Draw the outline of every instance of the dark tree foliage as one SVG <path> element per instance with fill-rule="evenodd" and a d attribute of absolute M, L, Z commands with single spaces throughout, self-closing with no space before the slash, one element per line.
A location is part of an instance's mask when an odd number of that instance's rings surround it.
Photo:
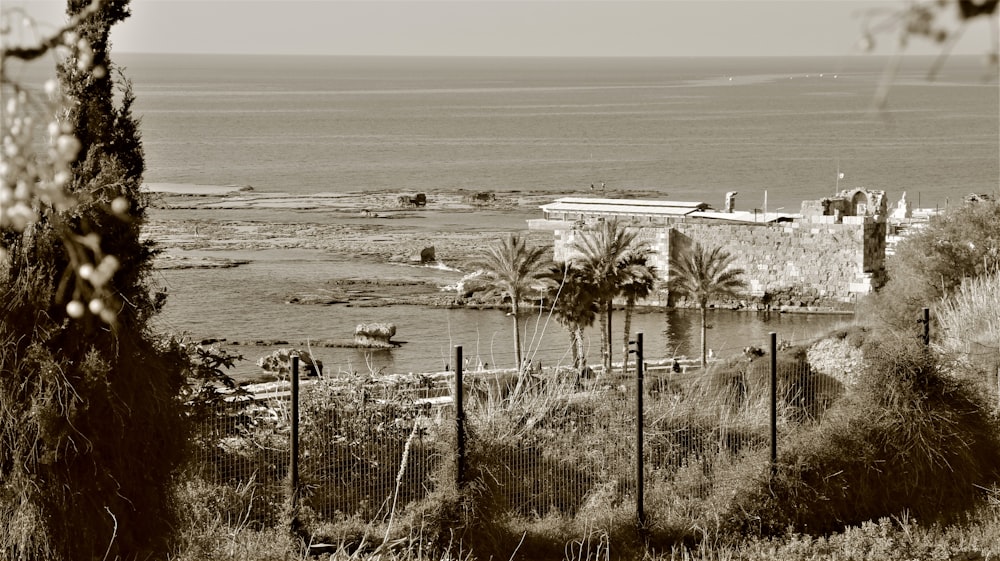
<path fill-rule="evenodd" d="M 949 211 L 932 219 L 927 227 L 915 233 L 900 243 L 895 254 L 887 262 L 888 282 L 873 299 L 873 309 L 879 321 L 900 330 L 916 332 L 919 328 L 915 320 L 923 307 L 934 307 L 939 300 L 961 286 L 963 280 L 977 277 L 986 273 L 995 272 L 1000 265 L 1000 203 L 992 200 L 978 200 Z"/>
<path fill-rule="evenodd" d="M 9 268 L 0 268 L 0 557 L 7 559 L 140 559 L 165 557 L 176 517 L 172 507 L 172 480 L 183 458 L 186 435 L 178 397 L 185 358 L 169 346 L 159 345 L 148 324 L 158 307 L 147 284 L 154 248 L 139 238 L 147 203 L 140 191 L 144 162 L 137 121 L 132 114 L 132 90 L 108 58 L 110 27 L 129 15 L 127 0 L 105 2 L 77 31 L 90 44 L 97 73 L 79 69 L 72 57 L 59 68 L 60 83 L 70 99 L 67 118 L 81 144 L 69 189 L 80 203 L 67 213 L 44 208 L 39 220 L 12 242 Z M 98 242 L 88 260 L 112 254 L 121 264 L 104 288 L 104 303 L 117 314 L 112 322 L 93 313 L 74 320 L 68 317 L 66 303 L 86 293 L 87 283 L 77 275 L 66 239 L 91 235 Z M 79 13 L 89 2 L 70 0 L 68 14 Z M 128 212 L 121 213 L 121 199 L 128 204 Z M 120 198 L 116 213 L 110 203 Z"/>
<path fill-rule="evenodd" d="M 548 285 L 554 299 L 551 308 L 554 316 L 559 323 L 566 327 L 570 334 L 574 369 L 578 372 L 587 365 L 584 350 L 583 330 L 593 324 L 600 309 L 595 298 L 596 289 L 592 281 L 581 268 L 569 261 L 552 263 L 542 276 Z"/>

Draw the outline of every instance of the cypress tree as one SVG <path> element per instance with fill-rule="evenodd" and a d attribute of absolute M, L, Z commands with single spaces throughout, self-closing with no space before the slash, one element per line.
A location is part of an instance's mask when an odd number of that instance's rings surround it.
<path fill-rule="evenodd" d="M 147 283 L 155 248 L 140 238 L 147 202 L 140 190 L 144 163 L 138 120 L 131 114 L 134 97 L 129 83 L 108 57 L 110 27 L 129 16 L 128 0 L 105 1 L 76 28 L 77 45 L 58 69 L 59 81 L 68 102 L 62 119 L 64 132 L 71 131 L 79 145 L 65 189 L 77 203 L 66 211 L 41 202 L 37 219 L 21 232 L 4 232 L 8 261 L 0 266 L 0 558 L 13 560 L 44 559 L 70 560 L 164 558 L 175 523 L 172 495 L 173 478 L 182 461 L 186 435 L 178 395 L 183 382 L 181 357 L 158 342 L 149 323 L 159 307 Z M 89 1 L 69 0 L 67 12 L 71 17 L 88 8 Z"/>

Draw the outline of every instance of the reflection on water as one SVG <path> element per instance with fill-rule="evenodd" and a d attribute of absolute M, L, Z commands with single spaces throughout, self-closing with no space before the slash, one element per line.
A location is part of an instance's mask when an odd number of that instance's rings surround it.
<path fill-rule="evenodd" d="M 701 332 L 691 333 L 694 326 L 692 322 L 693 315 L 689 313 L 664 313 L 665 335 L 666 350 L 668 355 L 682 355 L 689 354 L 689 342 L 695 341 L 694 337 L 699 337 Z M 690 354 L 697 354 L 697 347 L 695 347 Z M 699 345 L 700 339 L 693 344 Z M 683 347 L 684 351 L 680 351 Z"/>
<path fill-rule="evenodd" d="M 316 355 L 333 371 L 431 372 L 453 367 L 454 346 L 462 344 L 467 368 L 514 366 L 512 320 L 503 311 L 431 308 L 417 306 L 361 307 L 287 304 L 289 296 L 299 291 L 322 291 L 327 281 L 335 278 L 398 275 L 400 268 L 389 265 L 348 263 L 290 254 L 284 260 L 270 259 L 231 269 L 158 271 L 154 278 L 167 288 L 170 296 L 157 324 L 161 331 L 188 334 L 192 339 L 225 338 L 229 341 L 283 340 L 295 345 L 329 339 L 351 339 L 358 323 L 385 322 L 396 324 L 400 348 L 376 352 L 345 348 L 313 348 Z M 782 340 L 805 342 L 851 319 L 844 316 L 740 312 L 708 310 L 708 347 L 721 357 L 738 353 L 747 345 L 766 346 L 769 332 L 775 331 Z M 682 355 L 695 356 L 699 353 L 700 321 L 698 310 L 648 310 L 633 315 L 632 333 L 644 332 L 646 360 L 653 361 Z M 567 331 L 546 313 L 535 310 L 525 313 L 521 323 L 526 357 L 545 366 L 571 364 L 570 341 Z M 241 346 L 233 348 L 248 359 L 235 370 L 238 377 L 256 374 L 255 360 L 271 351 L 271 347 Z M 598 326 L 586 329 L 584 345 L 590 364 L 600 363 Z M 624 313 L 616 312 L 612 321 L 614 361 L 620 360 Z M 443 286 L 459 273 L 438 270 L 417 271 L 421 275 L 434 275 Z"/>

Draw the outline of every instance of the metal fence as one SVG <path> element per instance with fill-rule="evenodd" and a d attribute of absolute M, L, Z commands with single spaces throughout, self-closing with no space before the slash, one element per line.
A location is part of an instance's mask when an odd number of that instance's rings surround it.
<path fill-rule="evenodd" d="M 193 456 L 188 475 L 237 495 L 248 495 L 241 507 L 246 509 L 247 522 L 255 526 L 273 526 L 282 512 L 287 494 L 290 457 L 290 429 L 282 419 L 289 403 L 285 400 L 264 397 L 251 402 L 242 400 L 217 402 L 205 410 L 197 412 L 194 416 Z"/>
<path fill-rule="evenodd" d="M 516 374 L 502 372 L 465 374 L 461 370 L 441 376 L 363 377 L 299 379 L 296 360 L 290 380 L 265 387 L 252 399 L 233 399 L 200 414 L 191 474 L 219 487 L 250 489 L 249 521 L 262 526 L 274 525 L 292 501 L 324 521 L 351 517 L 375 522 L 425 497 L 441 484 L 462 485 L 475 480 L 488 494 L 495 508 L 522 515 L 574 514 L 596 501 L 633 502 L 642 517 L 644 491 L 652 487 L 705 497 L 719 481 L 716 464 L 751 454 L 765 462 L 776 453 L 776 431 L 789 431 L 818 419 L 842 389 L 839 381 L 812 371 L 805 360 L 773 361 L 775 337 L 771 339 L 772 353 L 762 357 L 752 354 L 702 369 L 667 361 L 651 366 L 642 358 L 641 334 L 636 348 L 638 360 L 627 374 L 598 372 L 594 377 L 578 379 L 575 372 L 553 369 L 531 373 L 515 396 Z M 463 364 L 459 353 L 453 364 Z"/>

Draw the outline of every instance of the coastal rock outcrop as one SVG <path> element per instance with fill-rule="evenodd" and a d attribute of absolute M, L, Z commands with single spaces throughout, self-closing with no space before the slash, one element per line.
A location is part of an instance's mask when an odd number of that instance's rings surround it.
<path fill-rule="evenodd" d="M 371 323 L 369 324 L 358 324 L 355 330 L 354 339 L 355 345 L 360 347 L 389 348 L 396 346 L 396 344 L 390 340 L 396 333 L 396 325 L 391 323 Z"/>
<path fill-rule="evenodd" d="M 426 206 L 427 202 L 426 194 L 422 193 L 418 193 L 412 196 L 408 195 L 402 195 L 398 197 L 398 205 L 402 207 L 422 207 Z"/>
<path fill-rule="evenodd" d="M 436 259 L 435 250 L 434 246 L 428 246 L 415 251 L 408 256 L 407 260 L 412 263 L 433 263 Z"/>
<path fill-rule="evenodd" d="M 496 194 L 490 191 L 483 191 L 481 192 L 475 192 L 467 194 L 463 196 L 463 202 L 474 205 L 487 205 L 496 202 L 497 200 Z"/>

